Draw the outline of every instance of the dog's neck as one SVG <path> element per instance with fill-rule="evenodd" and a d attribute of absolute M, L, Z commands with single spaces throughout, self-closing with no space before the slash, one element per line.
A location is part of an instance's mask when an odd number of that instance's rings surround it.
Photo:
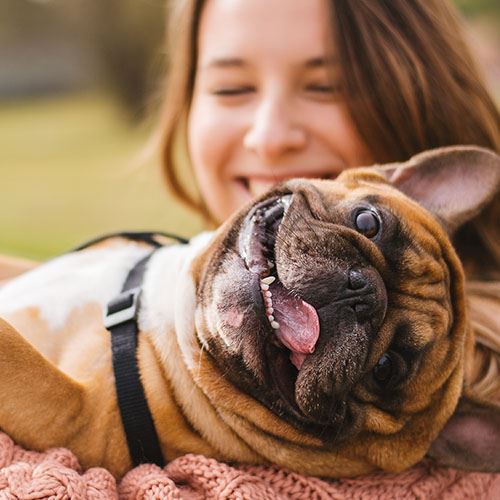
<path fill-rule="evenodd" d="M 226 459 L 253 461 L 261 461 L 258 456 L 243 443 L 220 417 L 210 401 L 195 383 L 192 374 L 196 369 L 199 358 L 204 352 L 197 339 L 195 325 L 196 291 L 191 269 L 194 259 L 204 250 L 211 240 L 213 233 L 203 233 L 186 246 L 169 247 L 159 250 L 152 260 L 145 277 L 139 326 L 141 333 L 139 338 L 138 357 L 141 374 L 147 371 L 145 391 L 152 412 L 155 416 L 155 423 L 164 455 L 168 461 L 185 453 L 198 453 Z M 170 446 L 173 442 L 182 444 L 182 449 Z M 217 450 L 212 446 L 211 441 L 218 444 Z M 220 439 L 220 435 L 226 435 L 226 439 Z M 225 449 L 219 449 L 222 442 Z"/>

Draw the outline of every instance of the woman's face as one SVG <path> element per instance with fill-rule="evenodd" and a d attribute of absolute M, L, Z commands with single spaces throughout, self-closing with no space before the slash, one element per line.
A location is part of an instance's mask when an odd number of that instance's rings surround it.
<path fill-rule="evenodd" d="M 190 156 L 201 193 L 212 216 L 220 223 L 241 206 L 278 182 L 294 177 L 333 177 L 346 168 L 371 163 L 371 156 L 359 137 L 347 113 L 338 84 L 339 71 L 328 23 L 329 15 L 326 0 L 207 0 L 201 16 L 198 38 L 198 56 L 193 97 L 188 122 L 188 140 Z"/>

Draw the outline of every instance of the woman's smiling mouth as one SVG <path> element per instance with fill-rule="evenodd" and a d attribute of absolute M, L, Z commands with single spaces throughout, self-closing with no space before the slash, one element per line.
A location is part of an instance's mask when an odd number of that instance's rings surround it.
<path fill-rule="evenodd" d="M 278 175 L 269 175 L 271 176 L 257 175 L 241 176 L 236 178 L 236 182 L 242 186 L 254 199 L 259 197 L 266 192 L 270 190 L 278 184 L 292 178 L 309 178 L 332 179 L 336 178 L 344 168 L 335 169 L 331 168 L 318 170 L 299 171 L 292 170 L 284 176 L 282 172 Z"/>

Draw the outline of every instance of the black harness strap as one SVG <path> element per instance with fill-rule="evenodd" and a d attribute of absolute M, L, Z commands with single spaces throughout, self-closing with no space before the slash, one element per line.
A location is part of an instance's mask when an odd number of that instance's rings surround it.
<path fill-rule="evenodd" d="M 131 458 L 134 465 L 151 462 L 163 467 L 164 461 L 155 427 L 145 396 L 144 391 L 140 378 L 136 355 L 138 330 L 137 319 L 141 290 L 140 286 L 146 266 L 153 252 L 138 263 L 129 273 L 120 295 L 109 302 L 105 322 L 106 328 L 111 332 L 112 358 L 118 404 Z"/>
<path fill-rule="evenodd" d="M 108 303 L 107 312 L 104 320 L 106 328 L 111 332 L 112 357 L 117 397 L 122 421 L 132 462 L 135 466 L 144 463 L 154 463 L 161 467 L 165 464 L 157 433 L 140 378 L 136 355 L 138 330 L 137 320 L 140 304 L 141 286 L 147 264 L 157 248 L 162 246 L 154 237 L 157 233 L 142 233 L 137 237 L 137 233 L 133 233 L 135 237 L 129 239 L 145 241 L 156 247 L 153 251 L 137 263 L 128 274 L 120 294 Z M 163 235 L 182 243 L 186 243 L 184 239 L 171 235 Z M 131 233 L 122 233 L 115 236 L 125 236 Z M 100 240 L 93 240 L 92 244 Z"/>
<path fill-rule="evenodd" d="M 134 241 L 143 242 L 147 243 L 155 247 L 163 246 L 164 242 L 158 241 L 162 238 L 170 239 L 182 244 L 187 244 L 188 240 L 173 234 L 164 232 L 137 232 L 130 231 L 126 232 L 122 232 L 106 234 L 93 239 L 82 244 L 70 251 L 78 251 L 111 238 L 121 237 L 122 238 Z"/>

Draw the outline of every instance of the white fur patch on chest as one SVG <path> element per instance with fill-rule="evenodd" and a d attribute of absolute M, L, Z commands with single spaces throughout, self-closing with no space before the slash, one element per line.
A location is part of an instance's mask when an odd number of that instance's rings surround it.
<path fill-rule="evenodd" d="M 66 254 L 52 260 L 8 283 L 0 289 L 0 315 L 8 318 L 9 314 L 33 307 L 39 310 L 41 316 L 51 328 L 56 329 L 63 327 L 71 311 L 90 302 L 101 304 L 103 308 L 120 290 L 128 272 L 136 262 L 149 253 L 150 249 L 142 245 L 120 241 L 104 247 L 92 248 Z"/>
<path fill-rule="evenodd" d="M 175 331 L 187 367 L 192 367 L 192 361 L 199 348 L 196 341 L 195 326 L 196 292 L 191 270 L 193 259 L 203 251 L 212 239 L 214 232 L 204 232 L 190 240 L 190 244 L 164 248 L 158 251 L 151 261 L 146 274 L 142 293 L 140 323 L 140 330 L 149 331 L 163 358 L 162 361 L 167 362 L 168 350 L 161 347 L 165 345 L 164 336 L 169 332 Z"/>

